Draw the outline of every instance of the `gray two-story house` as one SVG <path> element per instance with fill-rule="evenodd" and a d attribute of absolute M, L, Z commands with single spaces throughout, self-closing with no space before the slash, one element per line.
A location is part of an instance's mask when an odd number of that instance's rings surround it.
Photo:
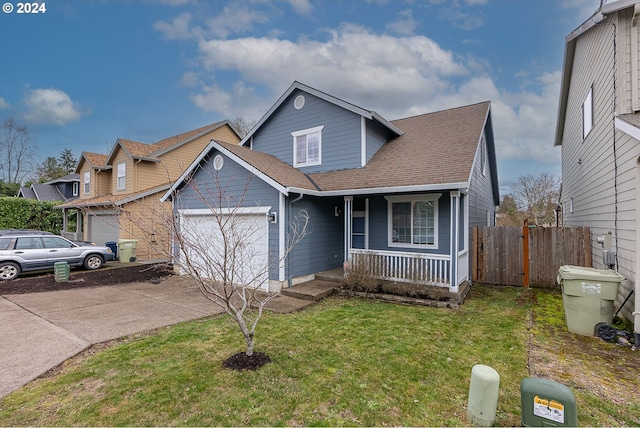
<path fill-rule="evenodd" d="M 242 217 L 241 225 L 251 231 L 248 241 L 252 261 L 268 266 L 265 275 L 255 279 L 254 285 L 273 291 L 312 279 L 317 273 L 349 265 L 366 257 L 372 276 L 399 281 L 409 281 L 443 287 L 453 292 L 470 279 L 469 237 L 472 225 L 495 225 L 495 209 L 499 202 L 495 149 L 490 103 L 486 102 L 390 121 L 380 115 L 295 81 L 237 146 L 212 140 L 209 146 L 165 195 L 163 199 L 172 199 L 181 227 L 197 225 L 194 239 L 223 227 L 224 216 Z M 290 253 L 286 248 L 291 238 L 291 226 L 302 212 L 309 218 L 306 233 Z"/>
<path fill-rule="evenodd" d="M 640 263 L 640 240 L 637 233 L 640 216 L 638 192 L 640 179 L 640 1 L 619 0 L 603 4 L 591 17 L 567 36 L 566 40 L 555 142 L 562 150 L 562 186 L 561 197 L 563 226 L 583 226 L 591 228 L 593 265 L 597 268 L 612 267 L 627 279 L 619 287 L 618 304 L 622 304 L 635 288 L 635 299 L 630 299 L 620 313 L 630 320 L 635 319 L 635 331 L 640 334 L 640 317 L 636 311 L 640 304 L 640 290 L 637 279 Z"/>

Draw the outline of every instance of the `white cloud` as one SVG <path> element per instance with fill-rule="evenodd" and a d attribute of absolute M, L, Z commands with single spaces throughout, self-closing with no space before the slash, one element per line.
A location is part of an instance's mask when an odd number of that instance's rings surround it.
<path fill-rule="evenodd" d="M 387 30 L 391 31 L 399 35 L 408 36 L 413 34 L 419 23 L 413 18 L 412 11 L 410 9 L 399 12 L 396 20 L 391 23 L 387 25 Z"/>
<path fill-rule="evenodd" d="M 33 123 L 52 124 L 63 125 L 67 123 L 79 120 L 83 113 L 79 105 L 71 100 L 71 98 L 64 92 L 57 89 L 50 88 L 46 89 L 35 89 L 29 91 L 23 101 L 27 110 L 24 115 L 25 120 Z"/>
<path fill-rule="evenodd" d="M 9 108 L 10 106 L 10 105 L 4 98 L 0 97 L 0 110 Z"/>
<path fill-rule="evenodd" d="M 242 34 L 253 29 L 255 23 L 265 23 L 268 19 L 266 15 L 255 10 L 242 5 L 234 4 L 225 7 L 221 13 L 215 17 L 207 21 L 209 32 L 213 36 L 225 38 L 232 34 Z"/>
<path fill-rule="evenodd" d="M 311 14 L 313 10 L 313 8 L 309 0 L 287 0 L 294 10 L 297 13 L 304 16 L 307 16 Z"/>
<path fill-rule="evenodd" d="M 185 12 L 178 15 L 170 22 L 158 21 L 154 23 L 153 28 L 163 34 L 166 39 L 175 40 L 183 40 L 197 38 L 204 35 L 204 31 L 199 26 L 191 26 L 192 16 L 190 13 Z"/>

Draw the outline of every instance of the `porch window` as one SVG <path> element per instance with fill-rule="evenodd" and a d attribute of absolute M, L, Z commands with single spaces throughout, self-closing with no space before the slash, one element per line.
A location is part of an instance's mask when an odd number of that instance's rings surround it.
<path fill-rule="evenodd" d="M 316 165 L 321 165 L 321 159 L 322 131 L 324 126 L 318 127 L 292 132 L 294 147 L 294 167 L 300 167 Z"/>
<path fill-rule="evenodd" d="M 389 204 L 389 247 L 416 247 L 437 248 L 438 225 L 437 218 L 439 194 L 429 194 L 427 195 L 399 196 L 387 197 Z"/>
<path fill-rule="evenodd" d="M 84 194 L 89 194 L 90 192 L 90 171 L 85 171 L 83 175 Z"/>
<path fill-rule="evenodd" d="M 125 190 L 126 186 L 126 164 L 127 163 L 123 162 L 117 164 L 117 190 Z"/>

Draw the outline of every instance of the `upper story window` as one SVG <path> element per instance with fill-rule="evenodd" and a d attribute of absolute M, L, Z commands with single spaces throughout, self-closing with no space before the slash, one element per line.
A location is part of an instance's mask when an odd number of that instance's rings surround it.
<path fill-rule="evenodd" d="M 90 171 L 85 171 L 83 175 L 83 179 L 84 191 L 83 189 L 84 194 L 89 194 L 90 192 Z"/>
<path fill-rule="evenodd" d="M 582 105 L 582 116 L 583 134 L 582 133 L 583 140 L 588 135 L 593 126 L 593 86 L 591 86 L 587 95 Z"/>
<path fill-rule="evenodd" d="M 391 196 L 385 198 L 388 200 L 388 245 L 392 247 L 437 248 L 438 244 L 438 199 L 442 194 L 428 194 L 424 195 Z"/>
<path fill-rule="evenodd" d="M 79 192 L 79 182 L 73 182 L 72 185 L 72 195 L 74 196 L 78 196 Z"/>
<path fill-rule="evenodd" d="M 126 162 L 122 162 L 117 164 L 117 190 L 124 190 L 126 187 Z"/>
<path fill-rule="evenodd" d="M 320 126 L 318 127 L 292 132 L 294 147 L 294 167 L 299 167 L 317 165 L 321 164 L 322 131 L 325 126 Z"/>

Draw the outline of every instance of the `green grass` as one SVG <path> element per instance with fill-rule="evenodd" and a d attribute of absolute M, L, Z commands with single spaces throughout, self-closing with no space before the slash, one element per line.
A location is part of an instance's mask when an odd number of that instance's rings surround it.
<path fill-rule="evenodd" d="M 256 351 L 267 353 L 273 361 L 256 372 L 238 372 L 222 368 L 222 360 L 244 349 L 243 338 L 229 317 L 222 317 L 191 322 L 163 329 L 150 336 L 133 338 L 77 362 L 71 362 L 54 376 L 37 380 L 0 400 L 0 426 L 44 425 L 51 426 L 211 426 L 399 426 L 467 426 L 466 412 L 471 371 L 474 364 L 486 364 L 496 369 L 501 376 L 496 425 L 511 426 L 520 424 L 520 382 L 527 375 L 530 306 L 524 289 L 476 286 L 459 310 L 414 307 L 352 299 L 331 298 L 302 312 L 283 315 L 267 313 L 260 322 L 256 336 Z M 587 395 L 580 396 L 594 404 L 595 398 Z"/>

